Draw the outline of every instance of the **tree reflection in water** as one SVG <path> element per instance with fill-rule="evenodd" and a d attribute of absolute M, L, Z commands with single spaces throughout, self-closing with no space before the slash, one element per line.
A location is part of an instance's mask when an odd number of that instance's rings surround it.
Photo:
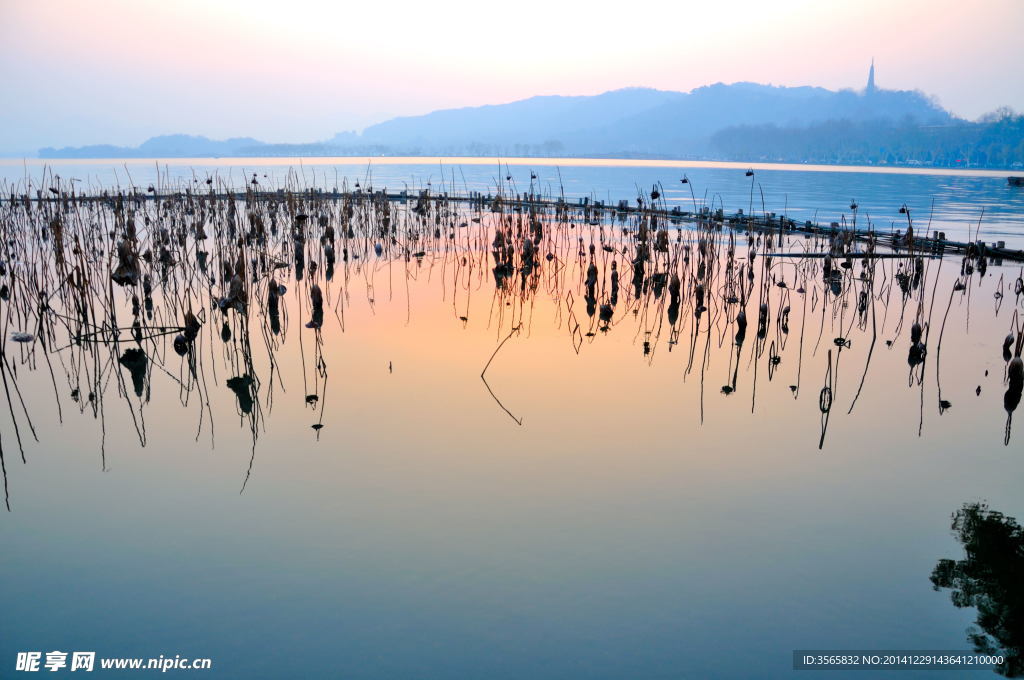
<path fill-rule="evenodd" d="M 1004 655 L 1004 662 L 995 669 L 999 674 L 1008 677 L 1024 677 L 1024 556 L 1024 531 L 1015 519 L 989 509 L 986 504 L 966 504 L 953 515 L 952 528 L 959 541 L 963 544 L 966 556 L 963 560 L 940 559 L 930 577 L 935 589 L 950 588 L 952 602 L 957 608 L 974 607 L 978 610 L 976 625 L 968 629 L 968 636 L 978 653 Z"/>

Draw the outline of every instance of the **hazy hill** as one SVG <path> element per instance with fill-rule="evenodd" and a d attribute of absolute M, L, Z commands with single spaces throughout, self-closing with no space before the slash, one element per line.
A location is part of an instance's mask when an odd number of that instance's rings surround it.
<path fill-rule="evenodd" d="M 362 135 L 362 140 L 381 144 L 434 146 L 460 144 L 506 145 L 519 143 L 538 144 L 574 135 L 584 131 L 614 126 L 617 122 L 687 97 L 682 93 L 640 88 L 629 88 L 591 96 L 538 96 L 506 104 L 442 110 L 419 116 L 396 118 L 367 128 Z"/>
<path fill-rule="evenodd" d="M 49 147 L 39 150 L 39 158 L 83 158 L 134 157 L 153 158 L 231 156 L 241 149 L 260 147 L 264 143 L 249 137 L 232 138 L 225 140 L 211 140 L 203 136 L 180 134 L 172 134 L 152 137 L 137 147 L 123 147 L 108 145 L 98 145 L 79 147 L 66 147 L 59 149 Z"/>
<path fill-rule="evenodd" d="M 398 117 L 369 127 L 361 133 L 343 132 L 326 141 L 304 144 L 268 144 L 248 137 L 217 141 L 190 135 L 167 135 L 153 138 L 134 148 L 103 146 L 39 150 L 40 157 L 322 156 L 334 155 L 444 155 L 633 156 L 707 159 L 860 162 L 1012 165 L 1021 160 L 1020 126 L 1004 120 L 997 128 L 994 118 L 973 123 L 957 119 L 920 92 L 873 89 L 834 91 L 818 87 L 785 87 L 745 83 L 708 85 L 686 93 L 631 87 L 592 96 L 539 96 L 504 104 L 441 110 L 418 116 Z M 974 153 L 977 144 L 986 144 L 985 153 Z"/>
<path fill-rule="evenodd" d="M 572 140 L 572 146 L 587 147 L 597 143 L 607 148 L 675 155 L 697 154 L 702 155 L 713 154 L 715 150 L 710 144 L 712 135 L 723 128 L 741 125 L 773 124 L 789 128 L 832 120 L 881 120 L 895 122 L 909 118 L 921 124 L 940 124 L 949 122 L 952 116 L 918 92 L 877 91 L 869 95 L 848 90 L 836 92 L 816 87 L 777 87 L 746 83 L 737 83 L 732 85 L 717 84 L 696 89 L 685 96 L 631 116 L 603 129 Z"/>
<path fill-rule="evenodd" d="M 847 90 L 837 92 L 815 87 L 778 87 L 748 83 L 710 85 L 685 93 L 636 88 L 618 90 L 591 97 L 535 97 L 507 104 L 444 110 L 420 116 L 398 118 L 367 128 L 360 138 L 363 143 L 413 148 L 429 154 L 461 149 L 506 153 L 518 146 L 533 150 L 577 154 L 645 153 L 659 155 L 689 155 L 710 153 L 710 137 L 721 128 L 739 125 L 772 124 L 791 126 L 837 119 L 898 121 L 909 118 L 926 125 L 950 122 L 951 116 L 921 93 L 877 90 L 868 95 Z"/>

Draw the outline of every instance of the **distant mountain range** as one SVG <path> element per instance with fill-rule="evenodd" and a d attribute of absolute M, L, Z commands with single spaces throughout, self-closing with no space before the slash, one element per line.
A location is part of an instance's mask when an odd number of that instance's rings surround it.
<path fill-rule="evenodd" d="M 393 155 L 546 156 L 680 158 L 752 161 L 763 160 L 1013 166 L 1024 158 L 1024 128 L 1019 117 L 1006 112 L 975 123 L 957 119 L 921 92 L 875 89 L 872 78 L 864 91 L 833 91 L 817 87 L 783 87 L 745 83 L 707 85 L 687 93 L 630 87 L 593 96 L 538 96 L 506 104 L 442 110 L 418 116 L 398 117 L 366 128 L 362 133 L 344 132 L 321 142 L 302 144 L 265 143 L 248 137 L 220 141 L 180 134 L 154 137 L 137 147 L 95 146 L 40 149 L 40 158 Z M 1003 127 L 994 141 L 985 137 L 985 130 L 998 123 Z M 987 144 L 984 152 L 974 147 Z"/>

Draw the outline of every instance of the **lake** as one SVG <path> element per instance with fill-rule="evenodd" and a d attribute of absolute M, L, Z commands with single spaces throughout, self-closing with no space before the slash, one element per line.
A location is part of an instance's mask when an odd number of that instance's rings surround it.
<path fill-rule="evenodd" d="M 906 227 L 906 216 L 898 211 L 907 204 L 916 230 L 944 231 L 951 240 L 995 242 L 1001 240 L 1014 247 L 1024 249 L 1024 189 L 1007 185 L 1007 171 L 760 164 L 721 162 L 524 158 L 512 159 L 442 158 L 248 158 L 43 160 L 0 159 L 0 180 L 14 186 L 42 188 L 54 173 L 79 187 L 146 187 L 151 184 L 168 189 L 199 184 L 210 176 L 229 186 L 245 187 L 254 173 L 265 188 L 276 188 L 291 180 L 299 185 L 331 188 L 359 182 L 379 188 L 419 190 L 430 185 L 434 191 L 528 192 L 533 174 L 535 191 L 574 198 L 586 197 L 611 203 L 647 194 L 654 183 L 660 184 L 667 203 L 692 210 L 696 206 L 724 207 L 725 211 L 772 212 L 795 219 L 822 222 L 851 220 L 851 200 L 859 204 L 859 225 L 882 231 Z M 748 167 L 757 171 L 751 179 L 744 175 Z M 679 184 L 684 175 L 693 182 L 690 186 Z"/>
<path fill-rule="evenodd" d="M 793 671 L 793 650 L 970 650 L 977 605 L 1007 615 L 981 632 L 1020 664 L 1020 570 L 1024 429 L 1010 377 L 1024 309 L 1020 263 L 899 249 L 841 234 L 808 235 L 731 223 L 675 221 L 644 212 L 619 215 L 567 205 L 537 209 L 511 199 L 510 183 L 558 197 L 556 168 L 537 159 L 502 171 L 483 165 L 429 167 L 410 164 L 337 165 L 316 161 L 299 169 L 271 160 L 127 164 L 134 185 L 169 192 L 191 184 L 189 197 L 0 204 L 7 295 L 0 303 L 6 382 L 2 439 L 10 511 L 0 518 L 0 660 L 8 665 L 19 651 L 89 650 L 101 657 L 210 657 L 213 677 L 467 678 L 828 678 L 830 671 Z M 924 222 L 935 198 L 933 227 L 966 237 L 985 209 L 980 238 L 1020 239 L 1022 199 L 999 176 L 755 168 L 767 211 L 829 223 L 858 201 L 858 220 L 899 227 L 903 202 Z M 684 171 L 699 195 L 748 212 L 751 180 L 740 166 L 610 167 L 597 163 L 560 168 L 566 196 L 689 206 Z M 306 187 L 353 187 L 503 192 L 503 202 L 453 203 L 434 196 L 393 203 L 367 193 L 310 194 Z M 97 189 L 129 186 L 121 166 L 99 162 L 54 164 L 52 171 Z M 241 187 L 254 171 L 260 188 L 288 188 L 280 197 L 234 201 L 209 193 L 220 180 Z M 969 585 L 981 594 L 973 606 L 955 607 L 950 594 Z M 961 670 L 916 672 L 915 677 L 960 677 Z M 18 182 L 22 169 L 6 165 L 6 180 Z M 906 677 L 893 669 L 869 677 Z"/>

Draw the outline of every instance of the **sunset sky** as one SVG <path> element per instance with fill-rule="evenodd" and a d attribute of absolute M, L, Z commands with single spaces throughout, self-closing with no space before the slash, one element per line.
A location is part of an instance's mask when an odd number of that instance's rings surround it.
<path fill-rule="evenodd" d="M 248 0 L 149 2 L 137 0 L 0 0 L 0 74 L 5 102 L 0 113 L 0 153 L 34 153 L 38 147 L 107 143 L 135 145 L 156 134 L 182 132 L 212 137 L 251 136 L 267 141 L 314 141 L 398 115 L 423 113 L 439 108 L 501 103 L 540 94 L 593 94 L 630 85 L 685 91 L 713 82 L 751 81 L 781 85 L 820 85 L 831 89 L 863 87 L 871 57 L 875 57 L 879 87 L 923 90 L 958 115 L 971 119 L 1004 105 L 1024 110 L 1024 40 L 1024 1 L 986 0 L 970 3 L 928 0 L 833 2 L 794 0 L 783 2 L 646 2 L 606 6 L 591 2 L 406 2 L 372 3 Z"/>

